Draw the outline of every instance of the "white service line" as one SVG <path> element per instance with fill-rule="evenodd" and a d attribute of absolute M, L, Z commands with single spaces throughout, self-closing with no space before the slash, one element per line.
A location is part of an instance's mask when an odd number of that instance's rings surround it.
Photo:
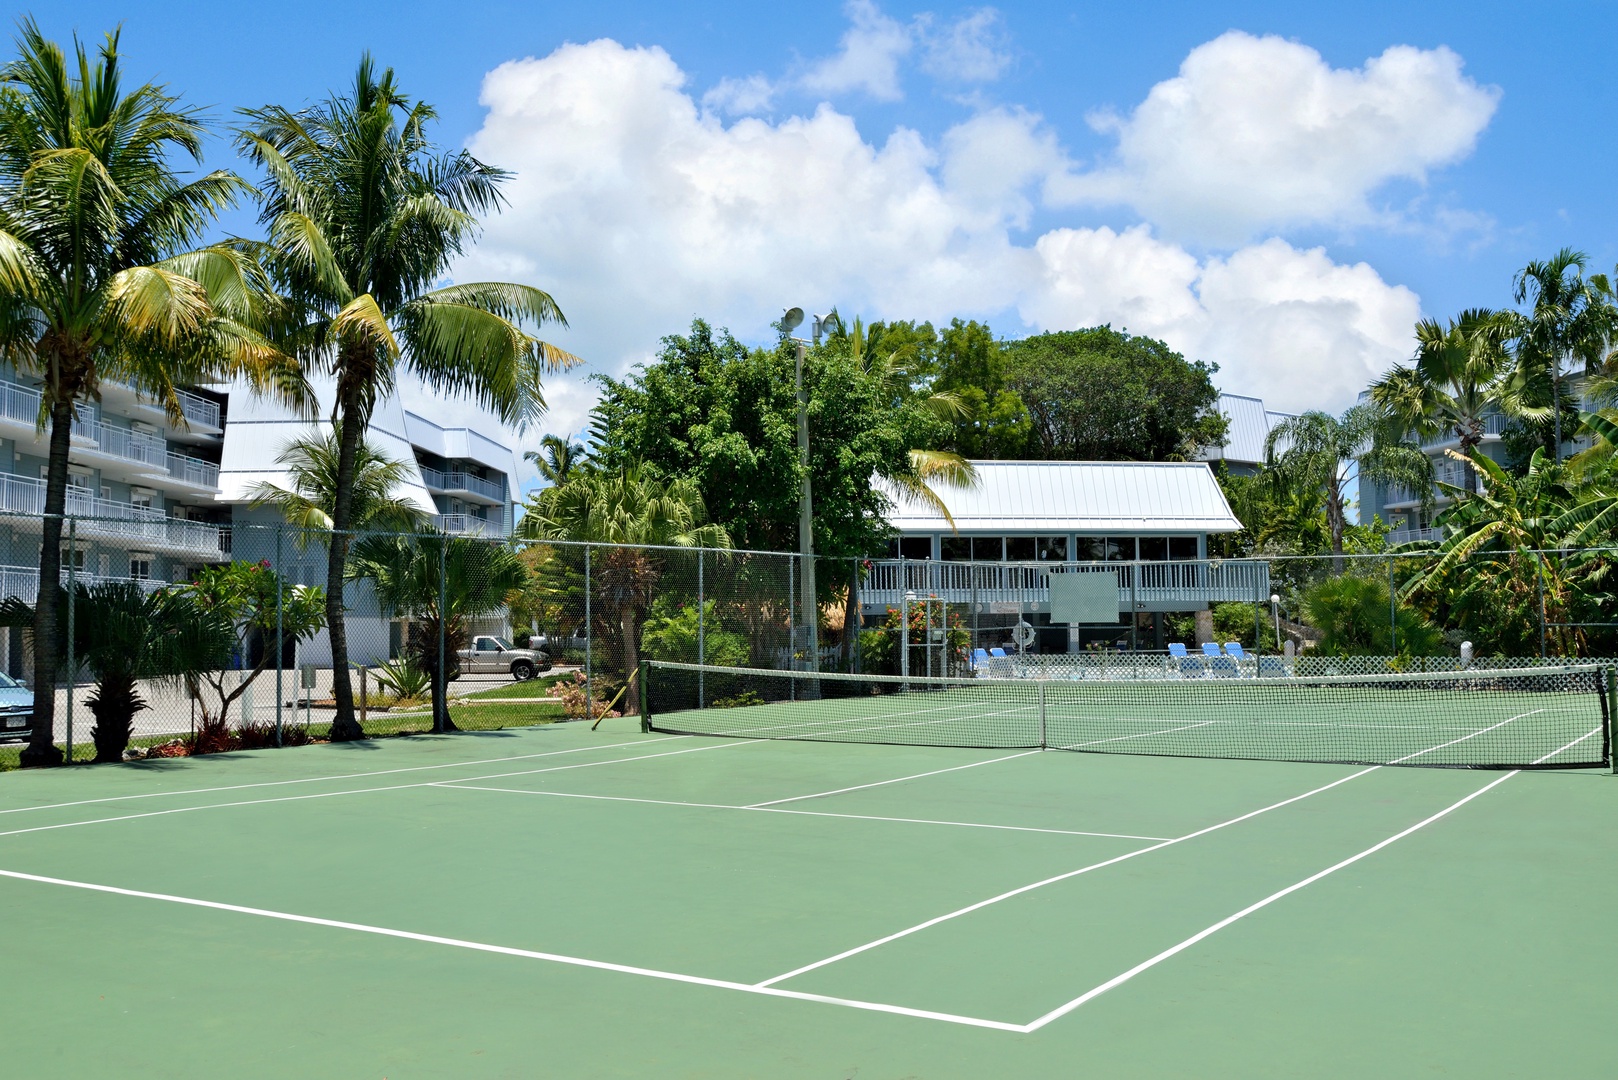
<path fill-rule="evenodd" d="M 1272 894 L 1225 918 L 1029 1023 L 1021 1030 L 1032 1032 L 1073 1011 L 1102 994 L 1122 984 L 1245 917 L 1303 888 L 1363 859 L 1441 819 L 1492 789 L 1520 774 L 1521 769 L 1508 772 L 1438 812 L 1358 853 L 1336 863 Z M 1558 749 L 1537 759 L 1534 764 L 1543 763 L 1602 731 L 1599 727 Z M 1486 731 L 1503 725 L 1497 724 Z"/>
<path fill-rule="evenodd" d="M 1107 738 L 1081 743 L 1062 746 L 1058 749 L 1073 750 L 1084 747 L 1151 737 L 1207 726 L 1224 721 L 1205 721 L 1170 728 Z"/>
<path fill-rule="evenodd" d="M 447 787 L 455 781 L 423 781 L 423 782 L 308 794 L 174 808 L 163 810 L 0 831 L 1 837 L 209 810 L 310 800 L 323 798 L 435 787 Z M 466 778 L 467 782 L 480 780 L 533 775 L 544 773 L 625 763 L 734 746 L 751 745 L 746 740 L 705 745 L 684 750 L 671 751 L 569 765 L 487 775 Z"/>
<path fill-rule="evenodd" d="M 761 809 L 792 802 L 826 797 L 861 790 L 869 789 L 976 767 L 1041 753 L 1043 751 L 1036 749 L 970 763 L 897 778 L 815 793 L 757 803 L 747 805 L 745 809 Z"/>
<path fill-rule="evenodd" d="M 1152 841 L 1161 841 L 1169 838 L 1138 835 L 941 820 L 826 812 L 728 804 L 712 804 L 684 801 L 548 791 L 535 789 L 514 789 L 476 785 L 455 781 L 444 781 L 432 785 L 447 790 L 466 790 L 603 801 L 610 801 L 711 809 L 757 812 L 902 823 L 909 823 L 1065 835 Z"/>
<path fill-rule="evenodd" d="M 666 735 L 652 738 L 507 757 L 475 760 L 275 781 L 271 781 L 193 789 L 152 792 L 13 808 L 0 810 L 0 815 L 182 795 L 212 793 L 381 776 L 525 760 L 658 742 L 691 737 L 682 735 Z"/>
<path fill-rule="evenodd" d="M 1514 716 L 1488 727 L 1474 731 L 1466 735 L 1418 752 L 1397 759 L 1394 764 L 1402 763 L 1456 744 L 1497 729 L 1517 720 L 1546 711 L 1542 708 Z M 1584 736 L 1567 745 L 1571 746 L 1584 741 Z M 1542 757 L 1539 762 L 1547 759 Z M 1563 752 L 1559 750 L 1554 753 Z"/>
<path fill-rule="evenodd" d="M 0 869 L 0 877 L 22 881 L 165 902 L 291 922 L 542 961 L 767 996 L 816 1002 L 864 1010 L 1012 1032 L 1024 1032 L 1024 1025 L 868 1001 L 762 987 L 749 984 L 454 938 L 167 894 L 144 891 Z"/>
<path fill-rule="evenodd" d="M 756 986 L 767 987 L 853 956 L 1019 895 L 1180 843 L 1216 831 L 1333 788 L 1377 770 L 1380 766 L 1372 766 L 1317 788 L 1206 828 L 1016 888 L 936 917 L 872 941 L 759 982 Z"/>

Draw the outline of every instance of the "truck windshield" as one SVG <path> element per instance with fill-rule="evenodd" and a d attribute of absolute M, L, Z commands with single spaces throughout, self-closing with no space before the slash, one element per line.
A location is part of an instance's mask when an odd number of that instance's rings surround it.
<path fill-rule="evenodd" d="M 495 637 L 491 640 L 502 650 L 509 650 L 514 647 L 510 641 L 501 637 Z"/>

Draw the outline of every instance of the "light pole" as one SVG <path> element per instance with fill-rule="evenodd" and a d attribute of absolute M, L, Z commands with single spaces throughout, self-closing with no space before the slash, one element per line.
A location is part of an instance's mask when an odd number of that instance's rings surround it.
<path fill-rule="evenodd" d="M 1276 648 L 1279 653 L 1282 649 L 1282 644 L 1279 626 L 1279 595 L 1272 593 L 1270 600 L 1275 631 L 1276 643 Z"/>

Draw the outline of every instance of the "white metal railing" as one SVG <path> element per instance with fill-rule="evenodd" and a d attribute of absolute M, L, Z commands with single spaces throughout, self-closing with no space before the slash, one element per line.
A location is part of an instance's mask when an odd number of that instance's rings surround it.
<path fill-rule="evenodd" d="M 1115 576 L 1119 594 L 1119 611 L 1143 604 L 1156 605 L 1172 602 L 1266 601 L 1270 594 L 1269 563 L 1263 560 L 1217 560 L 1092 563 L 1004 563 L 884 560 L 875 562 L 862 588 L 865 603 L 873 605 L 897 605 L 906 593 L 939 596 L 951 602 L 1034 608 L 1050 604 L 1049 576 L 1060 573 L 1106 573 Z"/>
<path fill-rule="evenodd" d="M 501 520 L 488 520 L 465 514 L 440 514 L 433 517 L 435 525 L 443 532 L 452 534 L 482 536 L 502 536 Z"/>
<path fill-rule="evenodd" d="M 1452 444 L 1458 444 L 1459 440 L 1455 432 L 1455 425 L 1449 424 L 1436 433 L 1423 437 L 1419 443 L 1425 448 L 1431 448 Z M 1502 435 L 1510 422 L 1510 418 L 1500 414 L 1491 414 L 1482 418 L 1483 435 Z"/>
<path fill-rule="evenodd" d="M 1390 545 L 1395 545 L 1419 541 L 1438 541 L 1444 539 L 1444 529 L 1436 527 L 1406 528 L 1391 530 L 1386 537 L 1386 542 Z"/>
<path fill-rule="evenodd" d="M 75 438 L 94 444 L 97 451 L 108 456 L 151 466 L 187 483 L 218 488 L 218 466 L 205 460 L 170 452 L 164 439 L 157 434 L 120 427 L 90 417 L 81 408 L 75 415 L 72 431 Z M 39 390 L 0 379 L 0 417 L 16 422 L 32 425 L 37 424 L 42 398 Z M 219 416 L 217 405 L 181 391 L 183 408 L 211 407 L 215 427 Z"/>
<path fill-rule="evenodd" d="M 221 426 L 221 412 L 218 403 L 184 390 L 176 389 L 175 393 L 182 415 L 193 424 L 217 428 Z M 141 396 L 140 404 L 144 407 L 159 411 L 165 411 L 163 404 L 152 398 L 143 390 L 130 381 L 121 379 L 120 384 Z"/>
<path fill-rule="evenodd" d="M 503 501 L 505 496 L 503 487 L 499 484 L 463 471 L 445 471 L 424 467 L 420 467 L 424 482 L 429 489 L 441 491 L 468 491 L 496 501 Z"/>
<path fill-rule="evenodd" d="M 205 460 L 171 452 L 166 454 L 166 470 L 170 476 L 189 484 L 213 488 L 218 488 L 219 466 Z"/>
<path fill-rule="evenodd" d="M 0 597 L 15 597 L 30 604 L 38 599 L 39 572 L 37 567 L 0 566 Z M 72 575 L 74 582 L 90 586 L 112 582 L 133 581 L 145 592 L 152 593 L 171 584 L 155 577 L 136 579 L 125 576 L 95 574 L 81 570 Z M 68 568 L 64 565 L 61 571 L 64 587 L 69 579 Z"/>
<path fill-rule="evenodd" d="M 218 559 L 223 551 L 220 526 L 170 517 L 154 508 L 100 498 L 84 488 L 68 486 L 65 512 L 78 520 L 75 525 L 78 536 L 105 540 L 130 549 L 151 549 Z M 44 513 L 45 484 L 43 480 L 0 472 L 0 511 L 37 517 Z"/>

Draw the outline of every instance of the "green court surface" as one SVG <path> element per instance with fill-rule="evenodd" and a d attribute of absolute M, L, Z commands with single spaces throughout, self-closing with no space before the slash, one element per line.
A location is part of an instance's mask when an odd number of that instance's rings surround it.
<path fill-rule="evenodd" d="M 1605 1028 L 1618 953 L 1618 779 L 1596 771 L 1510 772 L 642 735 L 633 719 L 512 730 L 0 776 L 0 904 L 7 921 L 0 1009 L 10 1028 L 6 1075 L 22 1077 L 971 1077 L 1612 1076 Z"/>

